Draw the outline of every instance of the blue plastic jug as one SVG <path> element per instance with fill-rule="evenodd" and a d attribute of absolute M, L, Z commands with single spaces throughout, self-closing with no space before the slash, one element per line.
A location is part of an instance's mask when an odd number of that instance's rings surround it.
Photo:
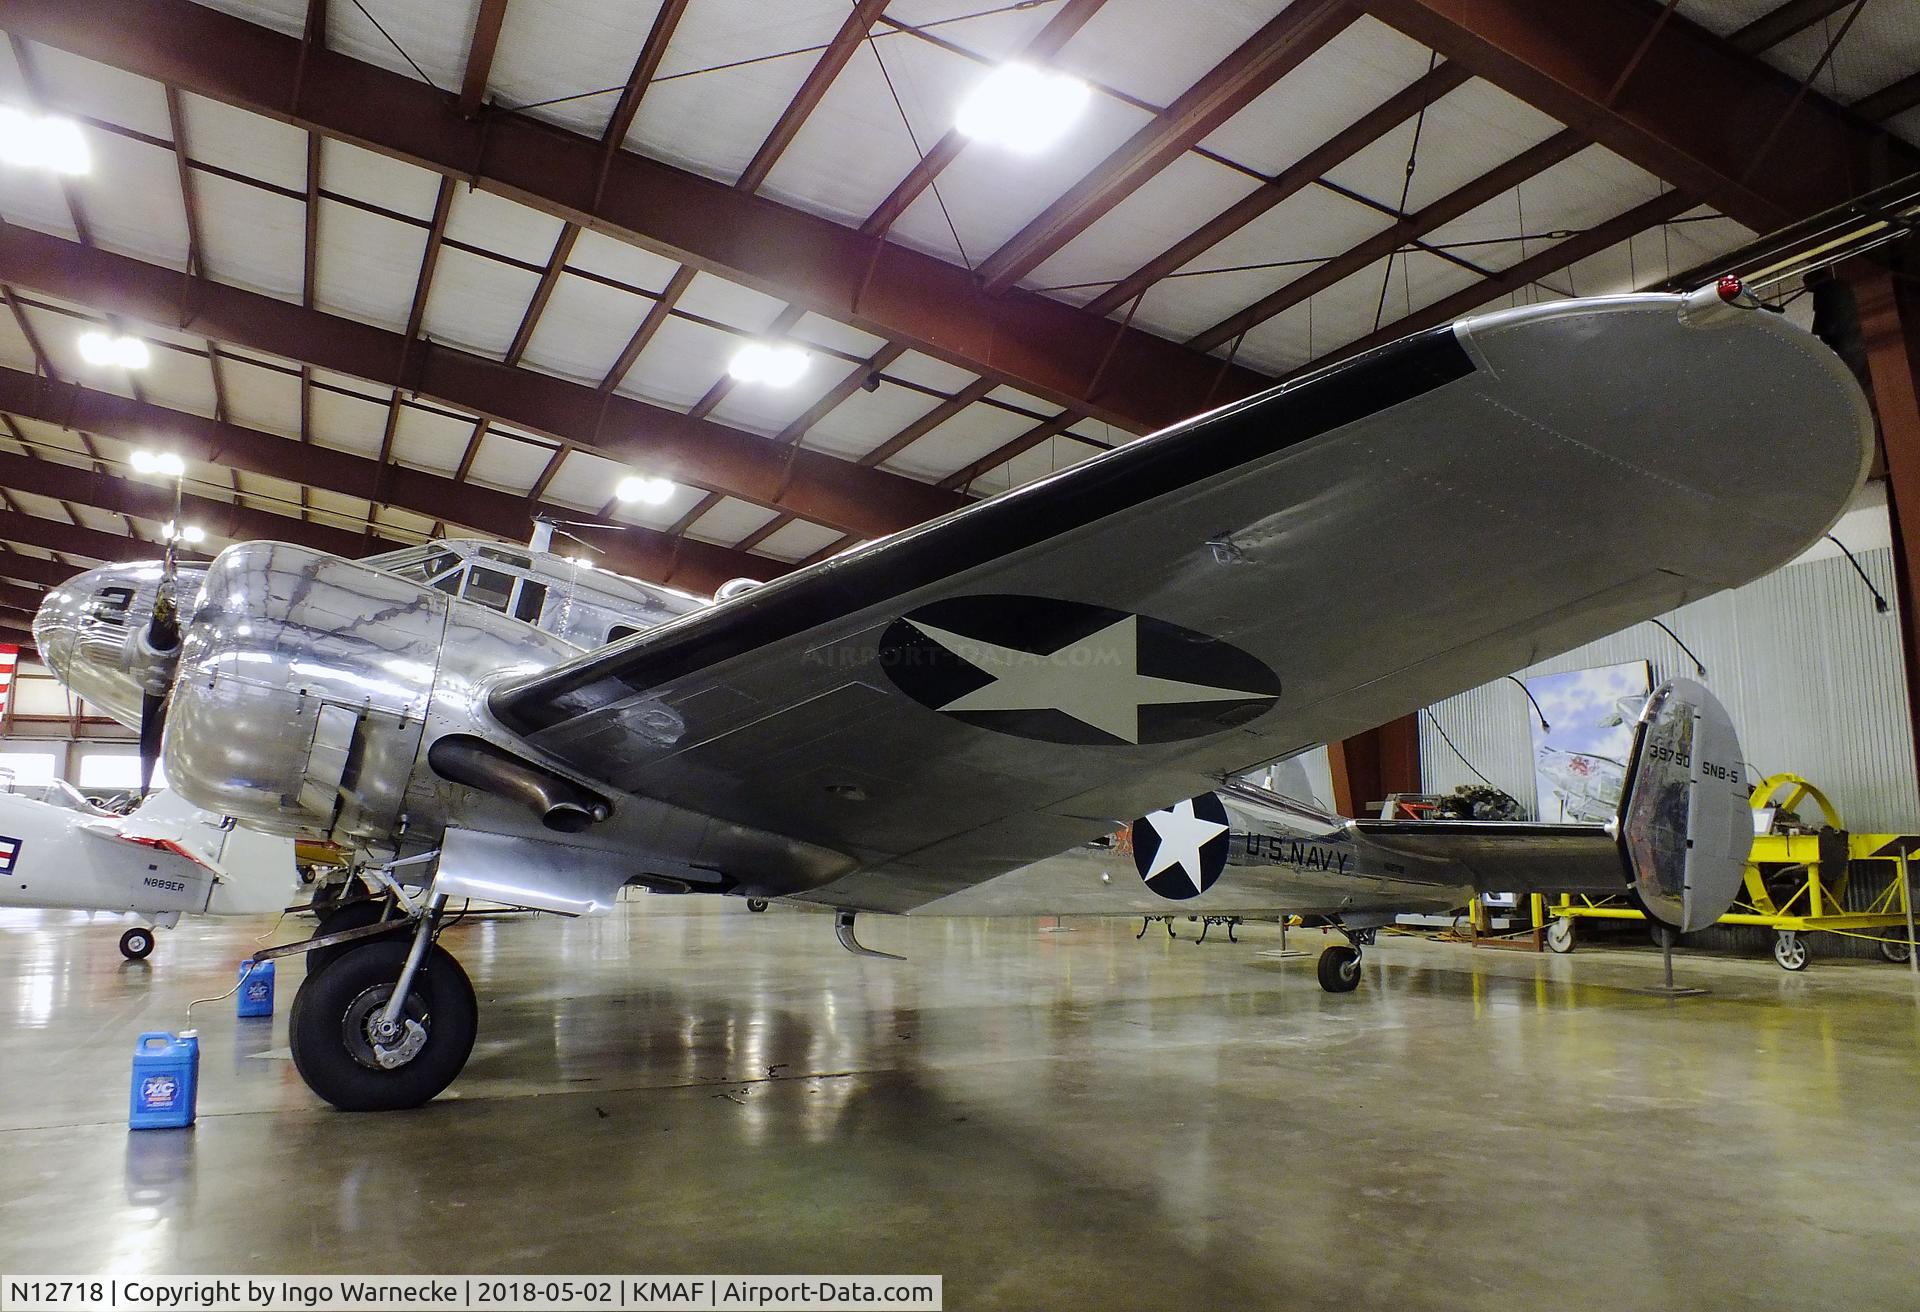
<path fill-rule="evenodd" d="M 131 1129 L 181 1128 L 192 1124 L 195 1119 L 199 1057 L 197 1031 L 185 1030 L 176 1035 L 165 1032 L 144 1032 L 138 1039 L 133 1061 L 129 1124 Z"/>
<path fill-rule="evenodd" d="M 259 962 L 243 961 L 238 968 L 240 983 L 236 1000 L 236 1014 L 238 1018 L 267 1017 L 273 1015 L 275 970 L 274 963 L 268 960 Z"/>

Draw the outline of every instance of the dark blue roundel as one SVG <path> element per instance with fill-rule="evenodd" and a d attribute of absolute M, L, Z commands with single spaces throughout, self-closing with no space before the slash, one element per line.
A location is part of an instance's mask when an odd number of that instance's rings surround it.
<path fill-rule="evenodd" d="M 1131 826 L 1132 846 L 1136 868 L 1149 889 L 1170 900 L 1186 900 L 1201 895 L 1217 881 L 1227 864 L 1230 841 L 1229 815 L 1218 795 L 1209 792 L 1135 820 Z"/>
<path fill-rule="evenodd" d="M 1213 735 L 1249 722 L 1269 710 L 1281 693 L 1280 679 L 1262 661 L 1229 643 L 1148 616 L 1071 601 L 1024 595 L 974 595 L 936 601 L 900 617 L 883 632 L 878 651 L 879 665 L 902 692 L 931 709 L 984 729 L 1050 742 L 1091 745 L 1130 745 L 1167 743 Z"/>

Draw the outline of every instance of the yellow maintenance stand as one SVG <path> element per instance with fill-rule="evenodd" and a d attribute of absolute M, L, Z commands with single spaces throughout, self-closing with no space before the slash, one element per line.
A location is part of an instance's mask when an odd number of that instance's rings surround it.
<path fill-rule="evenodd" d="M 1920 835 L 1848 834 L 1836 808 L 1814 784 L 1789 772 L 1764 779 L 1754 791 L 1750 803 L 1756 814 L 1756 832 L 1741 894 L 1717 924 L 1764 926 L 1775 931 L 1774 957 L 1782 968 L 1799 972 L 1810 962 L 1806 934 L 1824 932 L 1874 940 L 1887 960 L 1908 963 L 1918 974 L 1908 861 L 1920 848 Z M 1548 948 L 1563 953 L 1573 950 L 1576 919 L 1642 920 L 1645 916 L 1625 898 L 1564 896 L 1544 909 L 1553 919 L 1546 935 Z M 1849 883 L 1861 862 L 1889 862 L 1894 868 L 1885 888 L 1862 910 L 1845 909 Z M 1798 814 L 1808 802 L 1819 809 L 1819 824 L 1814 827 Z"/>

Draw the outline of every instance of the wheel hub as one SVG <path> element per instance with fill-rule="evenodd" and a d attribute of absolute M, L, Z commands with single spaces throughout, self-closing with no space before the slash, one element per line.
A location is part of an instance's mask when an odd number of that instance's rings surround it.
<path fill-rule="evenodd" d="M 431 1019 L 417 994 L 410 992 L 399 1023 L 383 1023 L 382 1015 L 393 988 L 392 984 L 384 983 L 363 991 L 350 1004 L 343 1018 L 345 1047 L 357 1062 L 371 1069 L 391 1071 L 408 1064 L 423 1050 L 430 1036 Z"/>

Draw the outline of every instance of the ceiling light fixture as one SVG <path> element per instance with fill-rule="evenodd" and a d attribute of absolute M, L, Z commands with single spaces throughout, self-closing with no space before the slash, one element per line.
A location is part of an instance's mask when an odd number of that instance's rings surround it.
<path fill-rule="evenodd" d="M 77 342 L 82 357 L 88 364 L 99 367 L 115 366 L 131 370 L 145 369 L 152 359 L 147 344 L 138 338 L 121 335 L 112 335 L 96 330 L 82 333 Z"/>
<path fill-rule="evenodd" d="M 1057 142 L 1084 110 L 1091 94 L 1088 85 L 1079 79 L 1022 63 L 1002 64 L 975 86 L 961 104 L 956 117 L 956 128 L 967 137 L 995 144 L 1021 154 L 1037 154 Z"/>
<path fill-rule="evenodd" d="M 34 115 L 12 107 L 0 107 L 0 162 L 22 167 L 43 169 L 68 176 L 84 175 L 91 170 L 91 154 L 84 135 L 76 122 L 65 117 Z"/>
<path fill-rule="evenodd" d="M 175 521 L 168 521 L 163 527 L 162 533 L 163 539 L 180 541 L 189 544 L 198 544 L 204 541 L 206 535 L 204 529 L 195 525 L 187 525 L 176 530 Z"/>
<path fill-rule="evenodd" d="M 670 480 L 654 477 L 628 476 L 620 481 L 615 490 L 615 497 L 622 502 L 638 502 L 649 505 L 663 505 L 672 498 L 676 489 Z"/>
<path fill-rule="evenodd" d="M 131 464 L 136 473 L 177 478 L 183 477 L 185 473 L 184 461 L 176 454 L 169 452 L 157 453 L 145 450 L 137 450 L 132 453 Z"/>
<path fill-rule="evenodd" d="M 737 350 L 728 365 L 728 374 L 738 382 L 757 383 L 779 388 L 793 386 L 806 372 L 809 360 L 806 352 L 795 346 L 760 342 L 749 342 Z"/>

